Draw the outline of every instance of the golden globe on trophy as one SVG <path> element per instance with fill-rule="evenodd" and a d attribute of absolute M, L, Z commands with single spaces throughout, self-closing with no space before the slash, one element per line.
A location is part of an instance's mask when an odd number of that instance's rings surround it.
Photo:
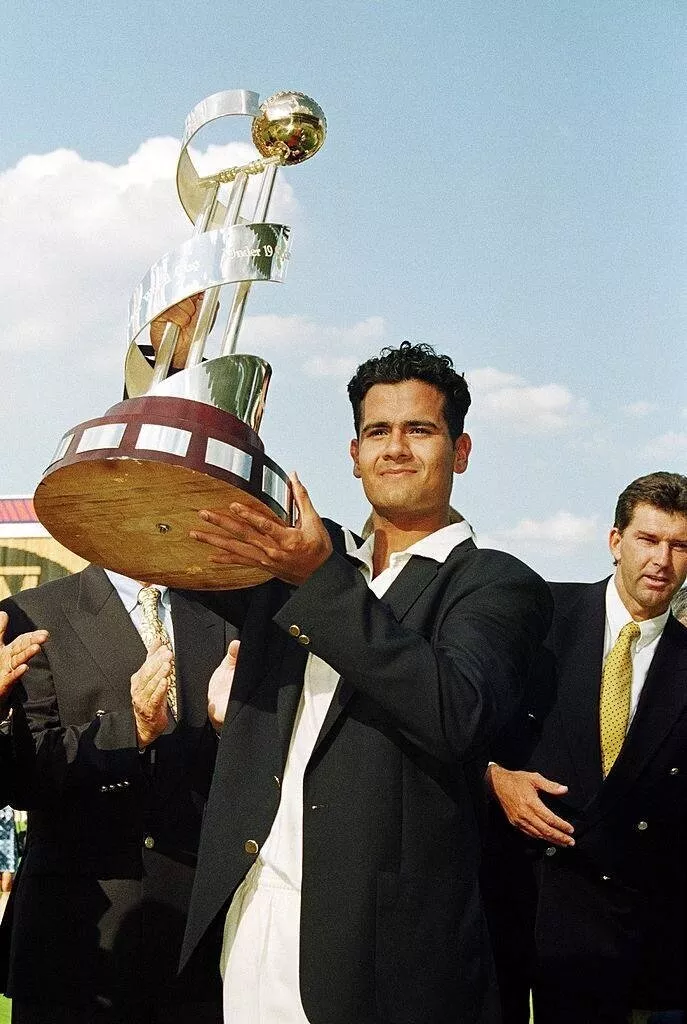
<path fill-rule="evenodd" d="M 108 409 L 104 416 L 80 424 L 65 433 L 35 493 L 34 501 L 39 520 L 58 541 L 83 558 L 136 579 L 186 588 L 208 589 L 252 586 L 269 578 L 269 573 L 241 566 L 212 565 L 203 546 L 190 539 L 189 531 L 198 527 L 197 511 L 204 508 L 220 511 L 237 499 L 292 524 L 295 507 L 286 473 L 266 455 L 258 433 L 272 368 L 259 356 L 236 352 L 246 302 L 254 281 L 283 282 L 289 254 L 289 227 L 266 220 L 278 167 L 300 163 L 316 153 L 325 140 L 326 118 L 317 103 L 298 92 L 279 92 L 260 104 L 258 94 L 240 89 L 216 93 L 199 103 L 187 117 L 177 169 L 177 186 L 180 202 L 195 227 L 191 238 L 151 266 L 131 297 L 125 379 L 127 398 Z M 200 176 L 189 153 L 190 142 L 207 123 L 238 114 L 252 118 L 252 140 L 259 154 L 253 162 Z M 183 368 L 172 371 L 180 334 L 178 325 L 167 322 L 153 362 L 144 355 L 153 321 L 165 320 L 165 312 L 196 295 L 202 295 Z M 204 358 L 205 346 L 216 319 L 222 289 L 234 286 L 218 357 Z M 247 212 L 247 183 L 255 176 L 259 181 L 256 200 Z"/>

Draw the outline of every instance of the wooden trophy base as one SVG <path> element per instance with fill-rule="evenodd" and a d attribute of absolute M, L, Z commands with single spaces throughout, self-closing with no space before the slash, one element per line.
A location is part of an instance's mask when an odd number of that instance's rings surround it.
<path fill-rule="evenodd" d="M 87 560 L 137 580 L 187 589 L 207 590 L 232 589 L 253 586 L 270 578 L 266 571 L 237 565 L 215 565 L 210 560 L 216 550 L 189 537 L 191 530 L 213 529 L 198 518 L 198 510 L 224 511 L 236 500 L 286 523 L 292 523 L 293 501 L 286 474 L 266 455 L 257 433 L 240 419 L 212 406 L 186 399 L 150 396 L 125 401 L 111 408 L 104 417 L 81 424 L 65 435 L 36 492 L 33 500 L 39 520 L 61 544 Z"/>

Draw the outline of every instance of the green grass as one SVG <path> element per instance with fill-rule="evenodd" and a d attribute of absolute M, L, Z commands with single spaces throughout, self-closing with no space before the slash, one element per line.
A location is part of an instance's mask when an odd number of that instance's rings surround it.
<path fill-rule="evenodd" d="M 1 996 L 0 997 L 0 1024 L 10 1024 L 11 1005 L 10 1001 Z"/>

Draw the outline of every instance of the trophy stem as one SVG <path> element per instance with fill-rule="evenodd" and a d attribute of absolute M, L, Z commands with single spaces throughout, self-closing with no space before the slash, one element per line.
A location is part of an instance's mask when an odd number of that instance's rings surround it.
<path fill-rule="evenodd" d="M 202 361 L 206 341 L 218 309 L 221 288 L 218 286 L 205 290 L 186 362 L 186 368 L 197 365 Z M 233 182 L 226 210 L 223 226 L 228 227 L 235 225 L 238 221 L 248 179 L 247 173 L 241 171 L 236 176 Z"/>
<path fill-rule="evenodd" d="M 180 333 L 178 325 L 168 322 L 165 327 L 161 343 L 156 356 L 151 386 L 158 384 L 167 378 Z"/>
<path fill-rule="evenodd" d="M 159 350 L 156 357 L 154 371 L 151 384 L 152 388 L 167 378 L 180 334 L 180 329 L 176 324 L 168 323 L 165 328 Z M 206 231 L 213 218 L 217 204 L 220 181 L 213 181 L 206 189 L 203 206 L 194 227 L 193 238 Z M 199 362 L 202 358 L 205 336 L 199 339 L 200 353 L 195 360 Z M 194 335 L 194 342 L 199 335 L 197 329 Z M 208 318 L 208 323 L 212 322 Z"/>
<path fill-rule="evenodd" d="M 279 164 L 271 164 L 265 168 L 253 218 L 254 222 L 261 222 L 265 221 L 275 184 L 277 172 L 279 168 Z"/>
<path fill-rule="evenodd" d="M 251 282 L 244 281 L 237 284 L 234 293 L 232 304 L 220 350 L 220 356 L 231 355 L 235 353 L 239 334 L 251 286 Z M 279 163 L 272 163 L 265 167 L 253 218 L 254 222 L 265 222 L 275 184 Z"/>

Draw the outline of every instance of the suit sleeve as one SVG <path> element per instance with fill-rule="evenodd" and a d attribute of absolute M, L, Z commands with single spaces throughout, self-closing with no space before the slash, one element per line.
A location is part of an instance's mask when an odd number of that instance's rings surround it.
<path fill-rule="evenodd" d="M 46 649 L 57 642 L 52 639 L 30 662 L 12 696 L 13 710 L 11 730 L 12 764 L 12 802 L 21 807 L 49 806 L 76 790 L 93 791 L 101 786 L 126 781 L 129 785 L 142 771 L 133 715 L 129 709 L 105 712 L 82 724 L 65 726 L 61 721 L 50 656 Z M 34 626 L 21 608 L 8 602 L 4 607 L 10 616 L 9 632 L 10 638 Z"/>
<path fill-rule="evenodd" d="M 5 806 L 11 802 L 11 795 L 14 778 L 14 768 L 12 756 L 12 746 L 9 725 L 0 727 L 0 806 Z"/>
<path fill-rule="evenodd" d="M 463 761 L 486 756 L 496 735 L 517 707 L 529 666 L 547 632 L 551 615 L 551 599 L 545 582 L 519 561 L 500 555 L 490 567 L 489 552 L 482 552 L 469 584 L 449 579 L 428 633 L 420 633 L 397 621 L 389 607 L 369 590 L 359 571 L 337 552 L 286 602 L 274 619 L 287 632 L 294 624 L 309 638 L 308 648 L 339 672 L 346 683 L 373 700 L 384 709 L 399 730 L 421 749 L 446 762 Z"/>

